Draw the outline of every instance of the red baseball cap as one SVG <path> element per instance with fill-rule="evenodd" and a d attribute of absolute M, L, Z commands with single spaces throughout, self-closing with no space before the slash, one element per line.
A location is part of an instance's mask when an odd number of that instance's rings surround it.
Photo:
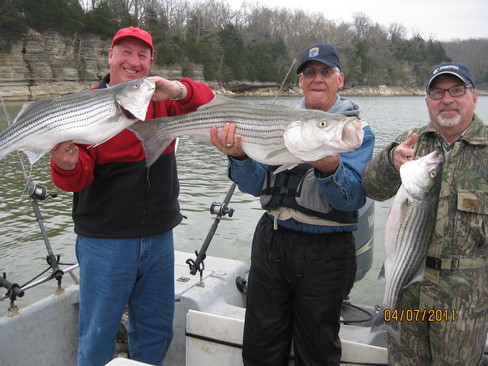
<path fill-rule="evenodd" d="M 155 55 L 154 54 L 154 49 L 152 41 L 152 36 L 148 32 L 137 27 L 130 26 L 132 27 L 123 28 L 118 31 L 113 38 L 111 48 L 113 48 L 116 43 L 123 39 L 128 38 L 135 38 L 139 39 L 143 41 L 150 47 L 151 51 L 151 56 Z"/>

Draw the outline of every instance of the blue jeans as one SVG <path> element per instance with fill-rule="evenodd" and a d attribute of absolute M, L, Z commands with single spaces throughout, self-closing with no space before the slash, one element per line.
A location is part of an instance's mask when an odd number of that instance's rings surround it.
<path fill-rule="evenodd" d="M 103 366 L 113 358 L 115 349 L 115 339 L 124 308 L 128 304 L 129 316 L 129 346 L 131 359 L 155 365 L 161 365 L 173 337 L 172 327 L 174 310 L 174 251 L 173 232 L 170 230 L 162 234 L 149 237 L 126 239 L 106 239 L 78 236 L 76 244 L 76 253 L 80 268 L 80 299 L 79 332 L 78 366 Z"/>

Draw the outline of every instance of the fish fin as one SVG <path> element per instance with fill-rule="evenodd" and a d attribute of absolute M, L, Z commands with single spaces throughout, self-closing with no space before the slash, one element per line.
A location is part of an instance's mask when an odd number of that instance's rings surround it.
<path fill-rule="evenodd" d="M 32 165 L 37 162 L 40 158 L 44 156 L 48 150 L 28 149 L 20 149 L 20 151 L 24 153 L 27 157 L 31 165 Z"/>
<path fill-rule="evenodd" d="M 279 149 L 274 151 L 267 154 L 265 158 L 266 160 L 270 160 L 282 154 L 285 154 L 290 155 L 290 154 L 289 150 L 285 147 L 286 148 Z M 285 164 L 281 166 L 276 170 L 275 169 L 274 174 L 276 174 L 283 171 L 291 169 L 298 165 L 298 163 L 293 163 L 291 164 Z"/>
<path fill-rule="evenodd" d="M 260 103 L 255 105 L 260 106 L 267 108 L 268 109 L 275 109 L 278 111 L 282 111 L 288 109 L 292 109 L 294 110 L 295 108 L 281 104 L 272 104 Z"/>
<path fill-rule="evenodd" d="M 292 169 L 299 164 L 297 163 L 293 164 L 288 164 L 282 165 L 277 169 L 273 172 L 273 174 L 277 174 L 283 171 L 287 170 Z"/>
<path fill-rule="evenodd" d="M 196 109 L 200 111 L 228 104 L 243 104 L 248 105 L 248 103 L 242 101 L 235 98 L 225 96 L 221 95 L 215 95 L 214 99 L 208 103 L 204 104 Z M 277 104 L 265 104 L 259 103 L 261 104 L 254 104 L 257 106 L 264 106 L 269 109 L 283 110 L 284 109 L 295 109 L 288 106 Z"/>
<path fill-rule="evenodd" d="M 23 104 L 20 111 L 19 111 L 14 120 L 12 123 L 12 125 L 15 125 L 18 119 L 34 104 L 36 104 L 39 102 L 27 102 Z"/>
<path fill-rule="evenodd" d="M 385 265 L 383 264 L 382 266 L 379 274 L 378 277 L 379 280 L 385 280 Z"/>
<path fill-rule="evenodd" d="M 405 288 L 414 283 L 420 282 L 423 281 L 425 272 L 425 260 L 419 267 L 414 275 L 410 281 L 404 288 Z"/>
<path fill-rule="evenodd" d="M 98 146 L 106 142 L 115 136 L 114 134 L 113 136 L 111 136 L 107 138 L 102 141 L 98 142 L 95 144 L 90 145 L 89 148 L 93 148 Z"/>
<path fill-rule="evenodd" d="M 245 103 L 241 101 L 234 98 L 224 96 L 220 95 L 215 95 L 214 99 L 213 99 L 208 103 L 202 105 L 197 108 L 198 111 L 205 110 L 209 109 L 228 104 L 245 104 Z"/>
<path fill-rule="evenodd" d="M 164 138 L 164 125 L 160 123 L 158 118 L 153 120 L 148 120 L 144 122 L 139 122 L 132 125 L 128 128 L 131 131 L 141 140 L 146 156 L 146 166 L 149 167 L 156 161 L 173 140 L 173 138 Z"/>
<path fill-rule="evenodd" d="M 265 159 L 271 159 L 280 155 L 281 154 L 290 154 L 289 150 L 285 147 L 284 148 L 273 151 L 266 155 Z"/>

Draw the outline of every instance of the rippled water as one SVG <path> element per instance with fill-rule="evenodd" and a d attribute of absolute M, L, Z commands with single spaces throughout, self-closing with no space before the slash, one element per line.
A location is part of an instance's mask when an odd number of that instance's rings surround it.
<path fill-rule="evenodd" d="M 182 213 L 187 217 L 175 230 L 175 248 L 189 253 L 189 258 L 195 258 L 194 252 L 200 248 L 214 220 L 214 216 L 209 212 L 212 202 L 222 202 L 231 185 L 226 172 L 227 158 L 212 146 L 203 145 L 188 137 L 181 137 L 177 157 L 181 188 L 180 199 Z M 46 247 L 37 224 L 29 198 L 24 190 L 24 182 L 17 156 L 12 153 L 0 161 L 0 257 L 0 273 L 6 273 L 7 279 L 22 285 L 46 269 Z M 428 118 L 424 97 L 353 97 L 361 107 L 362 118 L 370 123 L 376 135 L 376 153 L 399 134 L 408 128 L 425 124 Z M 232 218 L 227 217 L 222 220 L 207 251 L 208 255 L 231 258 L 249 262 L 251 242 L 254 228 L 262 213 L 258 199 L 236 190 L 229 206 L 235 210 Z M 71 194 L 58 190 L 50 180 L 49 161 L 46 155 L 32 167 L 31 175 L 33 180 L 45 186 L 49 192 L 58 195 L 39 203 L 51 246 L 55 254 L 60 256 L 62 263 L 75 263 L 74 244 L 75 236 L 72 230 L 71 211 Z M 383 259 L 382 247 L 384 224 L 391 201 L 376 203 L 375 242 L 375 256 L 373 268 L 353 289 L 351 296 L 353 301 L 371 305 L 380 304 L 384 286 L 377 278 Z M 26 295 L 17 301 L 19 306 L 25 306 L 54 291 L 54 281 L 27 291 Z M 484 121 L 488 123 L 488 97 L 480 97 L 476 111 Z M 295 106 L 300 98 L 278 98 L 277 104 Z M 250 98 L 239 98 L 252 103 L 272 103 L 274 98 Z M 9 103 L 10 116 L 15 116 L 21 105 L 17 103 Z M 0 315 L 5 313 L 9 303 L 4 301 L 0 303 Z M 7 125 L 2 111 L 0 117 L 0 131 Z M 64 287 L 73 283 L 68 275 L 63 280 Z"/>

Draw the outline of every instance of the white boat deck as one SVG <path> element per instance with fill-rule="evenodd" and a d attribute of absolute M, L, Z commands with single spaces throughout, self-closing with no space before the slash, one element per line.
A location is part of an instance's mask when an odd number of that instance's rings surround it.
<path fill-rule="evenodd" d="M 175 264 L 176 291 L 175 299 L 174 338 L 164 364 L 166 366 L 199 366 L 203 365 L 226 366 L 242 366 L 241 349 L 245 307 L 245 295 L 238 291 L 235 283 L 237 277 L 245 278 L 248 270 L 247 264 L 239 261 L 210 257 L 205 259 L 205 268 L 202 284 L 199 275 L 191 276 L 186 261 L 192 255 L 176 251 Z M 5 316 L 0 319 L 0 365 L 5 366 L 28 366 L 33 365 L 76 366 L 79 293 L 77 284 L 65 289 L 61 294 L 52 295 L 20 310 L 17 315 L 10 317 Z M 341 332 L 344 360 L 355 365 L 381 364 L 386 365 L 386 348 L 363 343 L 369 332 L 368 328 L 343 325 Z M 115 358 L 109 366 L 140 366 L 144 364 L 122 358 Z"/>

